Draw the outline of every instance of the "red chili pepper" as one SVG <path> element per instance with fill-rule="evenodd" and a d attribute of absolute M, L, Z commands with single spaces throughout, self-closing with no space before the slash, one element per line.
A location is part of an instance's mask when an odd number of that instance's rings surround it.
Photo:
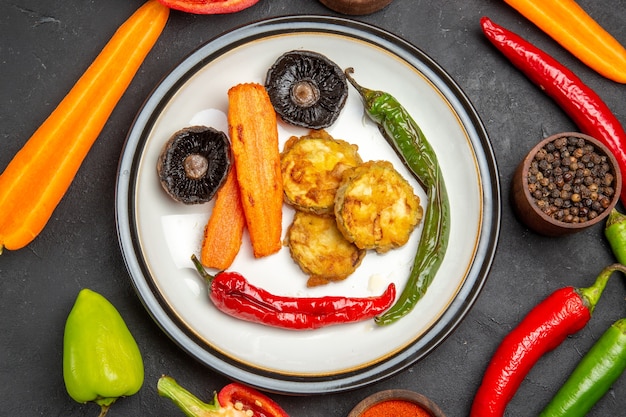
<path fill-rule="evenodd" d="M 392 282 L 380 296 L 355 298 L 337 296 L 317 297 L 290 297 L 274 295 L 249 283 L 241 274 L 234 272 L 220 272 L 214 276 L 208 274 L 194 254 L 192 260 L 201 276 L 206 279 L 209 284 L 209 297 L 219 310 L 234 317 L 248 321 L 260 323 L 271 326 L 295 330 L 308 330 L 336 324 L 355 322 L 373 318 L 388 309 L 394 303 L 396 292 L 395 286 Z"/>
<path fill-rule="evenodd" d="M 626 133 L 622 125 L 607 105 L 594 90 L 585 84 L 574 73 L 545 52 L 533 45 L 516 34 L 494 23 L 488 17 L 482 17 L 481 22 L 482 30 L 491 43 L 510 60 L 512 64 L 524 73 L 532 82 L 538 86 L 562 108 L 583 132 L 601 141 L 613 153 L 619 164 L 621 172 L 626 173 Z M 626 203 L 626 187 L 622 187 L 621 202 Z"/>
<path fill-rule="evenodd" d="M 529 312 L 516 328 L 505 337 L 495 352 L 486 370 L 481 384 L 473 401 L 470 417 L 503 417 L 506 407 L 530 370 L 545 353 L 556 348 L 569 336 L 579 331 L 587 324 L 611 274 L 617 270 L 626 274 L 626 267 L 620 264 L 613 264 L 602 270 L 591 287 L 583 288 L 566 287 L 557 290 Z"/>
<path fill-rule="evenodd" d="M 254 417 L 288 417 L 285 411 L 273 401 L 256 390 L 238 383 L 231 383 L 222 388 L 218 395 L 218 400 L 221 405 L 226 408 L 231 407 L 240 410 L 251 410 Z"/>
<path fill-rule="evenodd" d="M 175 404 L 189 417 L 228 417 L 243 416 L 266 417 L 289 417 L 287 413 L 275 402 L 265 395 L 254 389 L 238 383 L 232 383 L 225 386 L 218 394 L 214 394 L 211 402 L 205 403 L 180 385 L 170 376 L 161 376 L 157 384 L 157 391 L 160 396 L 168 398 Z"/>

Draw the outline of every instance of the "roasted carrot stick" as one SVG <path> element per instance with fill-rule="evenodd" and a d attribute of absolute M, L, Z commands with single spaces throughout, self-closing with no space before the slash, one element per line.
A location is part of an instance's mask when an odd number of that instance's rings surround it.
<path fill-rule="evenodd" d="M 605 77 L 620 83 L 626 83 L 626 49 L 610 34 L 573 0 L 504 0 L 511 6 L 551 37 L 584 63 Z"/>
<path fill-rule="evenodd" d="M 201 251 L 201 263 L 206 267 L 224 270 L 232 264 L 241 247 L 243 233 L 245 226 L 245 217 L 240 196 L 239 186 L 236 176 L 236 167 L 232 166 L 224 183 L 217 193 L 213 209 L 205 230 Z"/>
<path fill-rule="evenodd" d="M 82 162 L 146 56 L 159 37 L 168 19 L 170 10 L 155 0 L 150 0 L 142 6 L 120 27 L 94 61 L 56 108 L 15 156 L 0 176 L 0 254 L 3 248 L 13 250 L 26 246 L 41 232 L 70 185 Z"/>
<path fill-rule="evenodd" d="M 276 115 L 266 91 L 262 85 L 253 83 L 235 85 L 228 92 L 229 104 L 228 117 L 229 131 L 246 222 L 255 257 L 263 257 L 277 252 L 281 247 L 283 190 L 278 143 L 277 120 Z"/>

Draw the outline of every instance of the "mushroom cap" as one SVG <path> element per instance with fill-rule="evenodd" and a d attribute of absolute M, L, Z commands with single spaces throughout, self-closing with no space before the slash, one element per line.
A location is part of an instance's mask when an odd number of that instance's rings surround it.
<path fill-rule="evenodd" d="M 304 50 L 295 50 L 286 53 L 279 57 L 269 70 L 266 77 L 265 86 L 273 106 L 278 115 L 287 123 L 298 126 L 314 129 L 322 129 L 330 126 L 335 122 L 345 104 L 348 94 L 348 84 L 342 69 L 324 55 L 315 52 Z"/>
<path fill-rule="evenodd" d="M 201 126 L 190 126 L 175 132 L 165 144 L 158 159 L 157 170 L 160 182 L 167 194 L 175 200 L 187 204 L 198 204 L 210 201 L 224 182 L 231 166 L 231 159 L 230 144 L 226 134 L 211 127 Z"/>

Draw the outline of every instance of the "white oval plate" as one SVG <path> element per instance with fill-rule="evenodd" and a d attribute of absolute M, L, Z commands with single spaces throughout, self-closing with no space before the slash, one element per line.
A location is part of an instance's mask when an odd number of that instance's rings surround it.
<path fill-rule="evenodd" d="M 139 113 L 129 133 L 119 166 L 116 209 L 120 243 L 133 283 L 144 305 L 166 334 L 199 361 L 232 378 L 266 390 L 285 393 L 310 394 L 341 391 L 365 385 L 398 372 L 428 354 L 453 331 L 477 297 L 491 266 L 499 233 L 500 195 L 496 164 L 487 135 L 473 107 L 454 81 L 423 52 L 400 38 L 372 26 L 343 18 L 312 16 L 276 18 L 254 23 L 224 34 L 194 51 L 159 84 Z M 237 320 L 218 311 L 207 297 L 206 288 L 188 258 L 198 251 L 212 204 L 187 206 L 173 201 L 163 192 L 156 174 L 156 161 L 163 145 L 175 131 L 193 124 L 207 124 L 226 132 L 227 90 L 236 83 L 264 81 L 266 71 L 283 52 L 305 48 L 325 55 L 343 68 L 354 67 L 356 80 L 365 87 L 390 92 L 407 108 L 424 132 L 438 156 L 448 190 L 451 207 L 451 230 L 448 250 L 439 271 L 425 296 L 410 314 L 390 326 L 378 327 L 372 320 L 309 331 L 290 331 Z M 292 261 L 287 248 L 265 259 L 253 259 L 247 235 L 232 269 L 241 273 L 254 284 L 276 294 L 295 296 L 321 296 L 328 295 L 369 296 L 381 293 L 390 281 L 403 290 L 422 229 L 416 229 L 407 245 L 384 255 L 368 253 L 359 269 L 345 281 L 311 289 L 306 287 L 306 277 Z M 387 159 L 414 185 L 425 206 L 427 197 L 371 122 L 364 116 L 362 102 L 353 88 L 338 121 L 327 130 L 335 137 L 357 144 L 363 160 Z M 306 130 L 279 123 L 281 149 L 288 136 L 306 134 Z M 293 211 L 285 206 L 283 235 Z"/>

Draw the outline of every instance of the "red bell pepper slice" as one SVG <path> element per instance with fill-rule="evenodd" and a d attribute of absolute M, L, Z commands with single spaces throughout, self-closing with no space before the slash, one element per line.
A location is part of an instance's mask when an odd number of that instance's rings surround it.
<path fill-rule="evenodd" d="M 158 380 L 157 389 L 159 395 L 168 398 L 175 404 L 189 417 L 289 417 L 287 413 L 276 403 L 267 396 L 252 388 L 238 383 L 232 383 L 225 386 L 218 394 L 214 394 L 212 401 L 208 403 L 203 402 L 177 383 L 173 378 L 164 375 Z"/>
<path fill-rule="evenodd" d="M 194 14 L 224 14 L 237 12 L 252 6 L 260 0 L 157 0 L 163 5 L 172 9 Z"/>
<path fill-rule="evenodd" d="M 222 407 L 232 407 L 236 409 L 251 410 L 254 417 L 288 417 L 287 413 L 277 404 L 267 396 L 254 389 L 238 383 L 231 383 L 222 388 L 218 395 L 218 401 Z"/>

